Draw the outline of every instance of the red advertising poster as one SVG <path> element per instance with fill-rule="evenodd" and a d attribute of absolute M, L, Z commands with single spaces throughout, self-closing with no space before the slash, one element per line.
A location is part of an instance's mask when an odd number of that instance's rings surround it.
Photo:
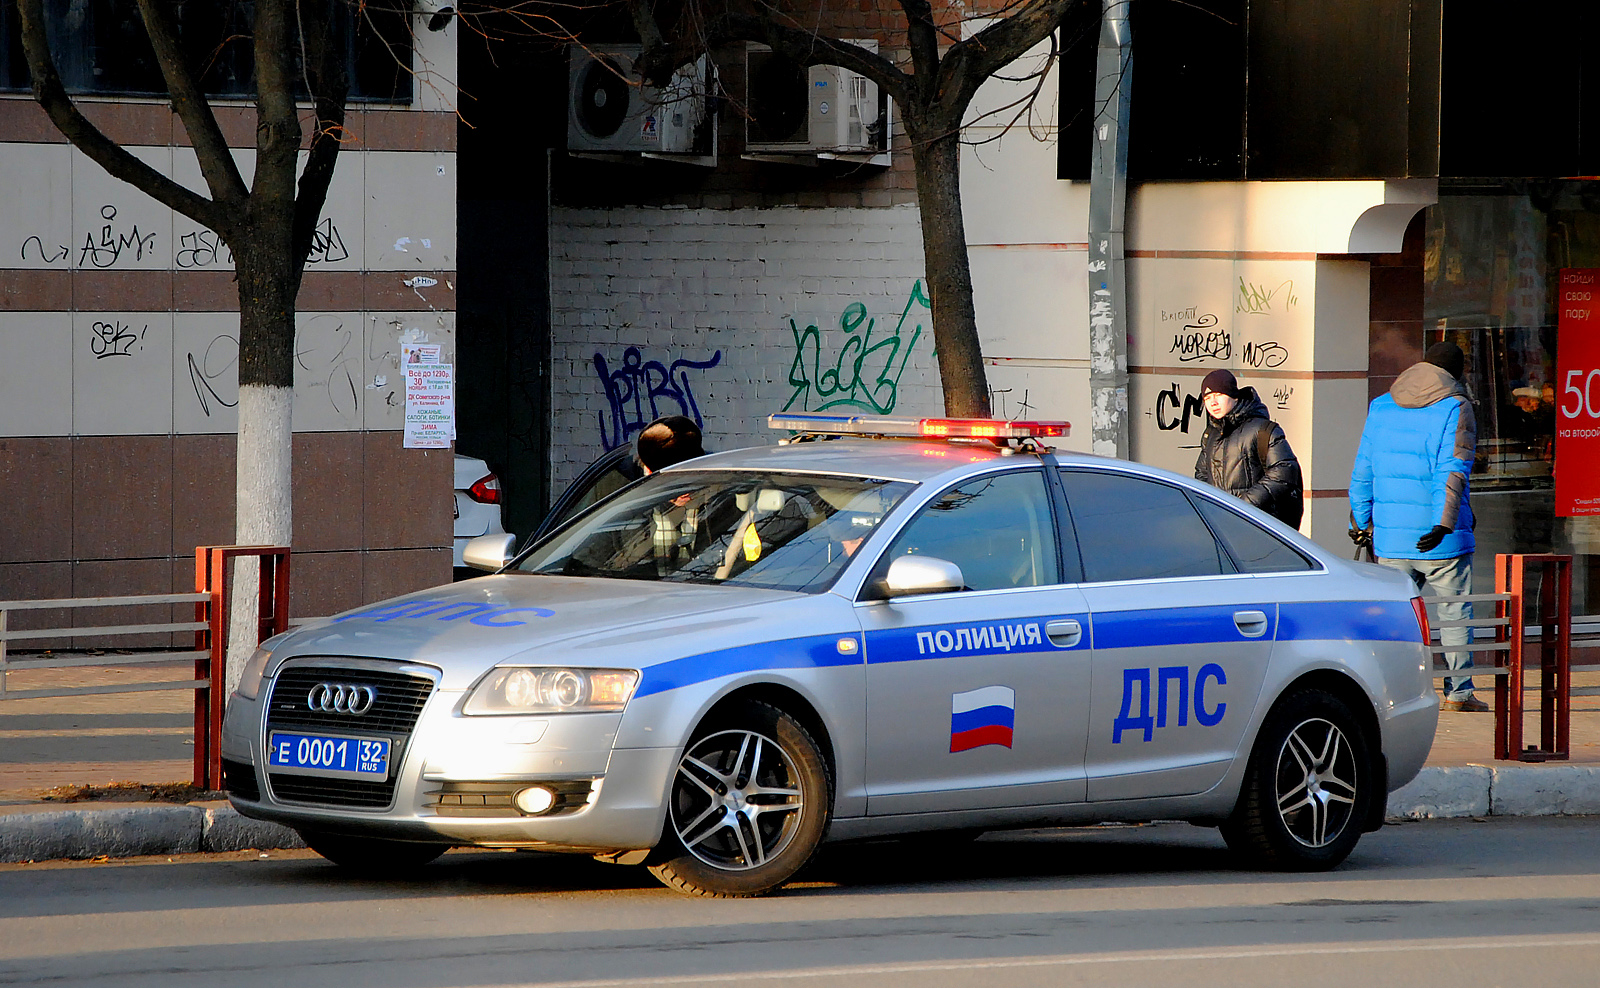
<path fill-rule="evenodd" d="M 1555 514 L 1559 517 L 1600 515 L 1600 269 L 1561 269 L 1557 351 L 1557 395 L 1555 449 Z"/>

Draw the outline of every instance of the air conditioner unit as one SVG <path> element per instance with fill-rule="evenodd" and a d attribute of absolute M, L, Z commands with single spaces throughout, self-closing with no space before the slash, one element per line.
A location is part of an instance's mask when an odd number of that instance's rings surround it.
<path fill-rule="evenodd" d="M 889 105 L 876 83 L 852 71 L 831 64 L 802 67 L 765 46 L 751 44 L 746 53 L 746 92 L 747 98 L 746 151 L 770 154 L 881 154 L 888 151 Z M 878 44 L 873 40 L 849 41 L 875 52 Z"/>
<path fill-rule="evenodd" d="M 705 56 L 680 68 L 664 89 L 641 84 L 633 69 L 640 47 L 621 45 L 587 49 L 574 45 L 569 48 L 568 150 L 595 152 L 640 152 L 648 154 L 711 155 L 715 150 L 714 114 L 708 112 L 708 95 L 711 90 L 711 68 Z"/>

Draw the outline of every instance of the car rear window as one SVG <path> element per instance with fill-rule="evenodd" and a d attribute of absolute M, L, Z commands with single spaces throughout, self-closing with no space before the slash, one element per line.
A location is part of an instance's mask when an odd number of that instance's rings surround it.
<path fill-rule="evenodd" d="M 1113 472 L 1062 470 L 1061 477 L 1065 487 L 1082 558 L 1086 583 L 1214 575 L 1232 570 L 1223 560 L 1219 545 L 1182 490 L 1160 482 Z"/>
<path fill-rule="evenodd" d="M 544 574 L 728 585 L 810 592 L 824 591 L 876 530 L 882 518 L 913 488 L 913 484 L 855 477 L 724 471 L 670 471 L 649 477 L 537 546 L 514 566 L 516 570 Z"/>
<path fill-rule="evenodd" d="M 1248 573 L 1273 573 L 1311 570 L 1314 566 L 1302 554 L 1248 519 L 1229 509 L 1202 497 L 1194 497 L 1196 506 L 1226 549 L 1240 571 Z"/>

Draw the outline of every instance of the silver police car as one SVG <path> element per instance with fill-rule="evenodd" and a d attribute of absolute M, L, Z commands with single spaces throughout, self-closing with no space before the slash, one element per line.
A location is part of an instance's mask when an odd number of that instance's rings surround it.
<path fill-rule="evenodd" d="M 1124 461 L 1052 452 L 1040 442 L 1064 424 L 774 415 L 803 441 L 710 455 L 659 472 L 618 491 L 513 558 L 481 544 L 468 556 L 500 572 L 357 609 L 262 644 L 229 704 L 222 748 L 228 790 L 240 813 L 289 825 L 332 862 L 371 872 L 417 866 L 455 845 L 573 852 L 647 866 L 670 887 L 706 896 L 758 895 L 782 886 L 826 840 L 1163 818 L 1218 826 L 1231 847 L 1265 868 L 1329 869 L 1382 821 L 1387 793 L 1413 779 L 1428 753 L 1437 721 L 1424 610 L 1403 575 L 1338 558 L 1253 508 L 1182 476 Z"/>

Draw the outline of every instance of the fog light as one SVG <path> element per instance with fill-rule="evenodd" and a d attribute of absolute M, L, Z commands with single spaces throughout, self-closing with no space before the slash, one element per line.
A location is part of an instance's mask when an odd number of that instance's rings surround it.
<path fill-rule="evenodd" d="M 541 814 L 551 809 L 555 802 L 557 796 L 550 789 L 535 786 L 523 789 L 517 792 L 514 798 L 514 803 L 519 810 L 525 813 L 534 815 Z"/>

